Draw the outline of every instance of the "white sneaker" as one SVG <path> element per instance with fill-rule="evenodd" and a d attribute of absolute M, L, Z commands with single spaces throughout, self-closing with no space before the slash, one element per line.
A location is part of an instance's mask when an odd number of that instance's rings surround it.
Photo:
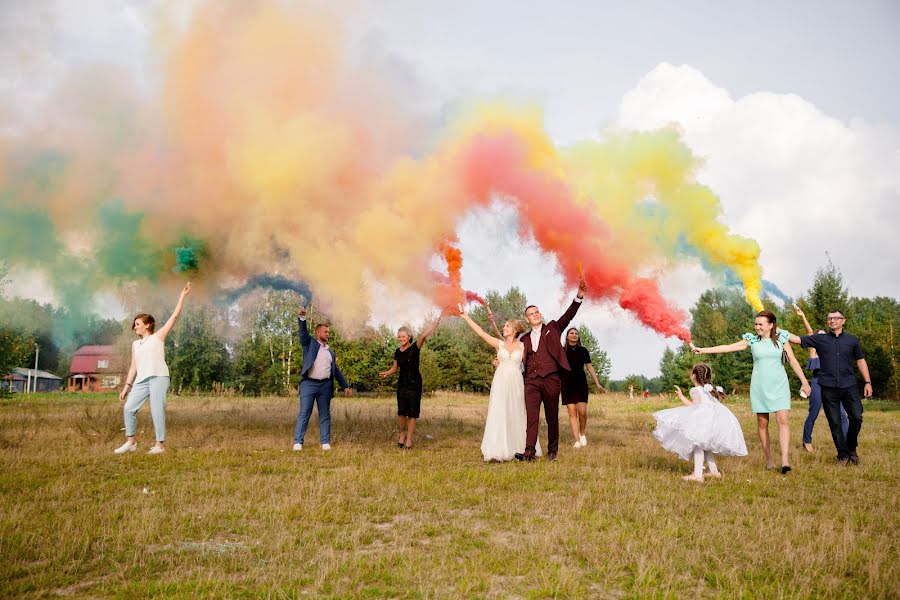
<path fill-rule="evenodd" d="M 582 448 L 582 445 L 580 441 L 576 441 L 573 445 L 573 448 L 578 449 Z"/>
<path fill-rule="evenodd" d="M 582 447 L 586 447 L 588 443 L 585 435 L 581 435 L 580 438 L 580 443 Z"/>
<path fill-rule="evenodd" d="M 136 442 L 130 441 L 126 441 L 123 445 L 114 450 L 114 453 L 119 454 L 123 454 L 127 452 L 132 452 L 136 451 L 137 447 Z"/>
<path fill-rule="evenodd" d="M 165 448 L 163 446 L 155 445 L 147 452 L 147 454 L 154 455 L 161 454 L 165 452 Z"/>
<path fill-rule="evenodd" d="M 323 451 L 330 451 L 331 449 L 331 445 L 327 443 L 326 444 L 322 444 L 322 446 L 321 447 Z"/>
<path fill-rule="evenodd" d="M 303 445 L 299 443 L 295 443 L 293 446 L 293 451 L 301 451 L 303 447 Z"/>

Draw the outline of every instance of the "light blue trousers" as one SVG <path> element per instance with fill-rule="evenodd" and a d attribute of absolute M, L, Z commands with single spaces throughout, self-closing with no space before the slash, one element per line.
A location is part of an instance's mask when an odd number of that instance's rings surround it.
<path fill-rule="evenodd" d="M 138 411 L 144 404 L 148 398 L 150 399 L 151 413 L 156 438 L 157 442 L 164 442 L 166 430 L 165 421 L 165 413 L 166 395 L 169 385 L 169 377 L 161 376 L 152 376 L 134 384 L 127 398 L 124 408 L 124 417 L 126 436 L 134 436 L 136 432 L 136 416 Z"/>

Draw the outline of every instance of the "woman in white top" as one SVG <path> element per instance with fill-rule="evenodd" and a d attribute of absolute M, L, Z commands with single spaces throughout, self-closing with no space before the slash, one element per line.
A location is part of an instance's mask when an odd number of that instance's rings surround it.
<path fill-rule="evenodd" d="M 164 341 L 180 315 L 185 298 L 190 291 L 190 281 L 182 291 L 172 315 L 160 330 L 155 331 L 155 320 L 150 314 L 139 314 L 134 319 L 131 327 L 140 338 L 132 343 L 132 358 L 125 385 L 119 396 L 120 401 L 124 403 L 124 418 L 127 441 L 113 452 L 119 454 L 136 451 L 137 445 L 135 440 L 137 412 L 149 397 L 156 443 L 147 454 L 162 454 L 165 450 L 165 409 L 166 395 L 169 384 L 169 373 L 164 354 Z"/>

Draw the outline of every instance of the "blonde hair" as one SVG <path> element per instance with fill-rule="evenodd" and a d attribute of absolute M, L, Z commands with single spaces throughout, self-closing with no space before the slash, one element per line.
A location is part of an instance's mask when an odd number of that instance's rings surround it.
<path fill-rule="evenodd" d="M 516 319 L 508 319 L 503 325 L 509 324 L 514 331 L 514 335 L 518 336 L 520 334 L 524 332 L 525 330 L 524 326 L 520 320 Z"/>
<path fill-rule="evenodd" d="M 409 328 L 405 326 L 401 326 L 397 331 L 398 335 L 402 332 L 405 332 L 410 339 L 412 339 L 413 335 Z"/>

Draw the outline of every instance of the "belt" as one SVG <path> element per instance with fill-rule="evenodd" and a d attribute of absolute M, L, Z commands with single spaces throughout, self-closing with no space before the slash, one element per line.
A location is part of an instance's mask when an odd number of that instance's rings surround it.
<path fill-rule="evenodd" d="M 331 377 L 322 379 L 318 379 L 309 377 L 303 377 L 303 380 L 307 380 L 317 382 L 324 382 L 332 380 L 332 378 Z"/>

